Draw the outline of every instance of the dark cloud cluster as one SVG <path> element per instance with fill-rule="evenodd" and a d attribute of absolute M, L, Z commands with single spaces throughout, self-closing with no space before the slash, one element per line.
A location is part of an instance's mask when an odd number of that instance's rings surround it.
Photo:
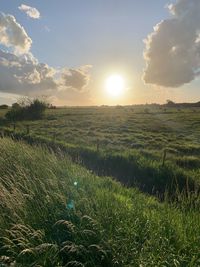
<path fill-rule="evenodd" d="M 145 41 L 146 49 L 144 53 L 144 57 L 146 62 L 146 68 L 144 72 L 143 79 L 147 83 L 168 87 L 177 87 L 190 82 L 196 78 L 199 75 L 200 63 L 200 0 L 179 0 L 175 3 L 168 6 L 169 10 L 171 13 L 171 18 L 162 21 L 154 27 L 154 32 L 149 35 Z"/>

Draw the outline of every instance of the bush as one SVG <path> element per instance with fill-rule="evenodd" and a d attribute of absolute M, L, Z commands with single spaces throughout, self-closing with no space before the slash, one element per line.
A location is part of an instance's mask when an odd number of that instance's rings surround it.
<path fill-rule="evenodd" d="M 12 108 L 16 109 L 20 107 L 20 104 L 18 103 L 13 103 L 12 106 Z"/>
<path fill-rule="evenodd" d="M 5 104 L 1 104 L 3 105 L 0 105 L 0 109 L 8 109 L 9 106 Z"/>
<path fill-rule="evenodd" d="M 27 102 L 29 103 L 24 105 L 24 103 L 20 105 L 20 104 L 17 103 L 13 104 L 11 110 L 8 111 L 5 116 L 9 121 L 28 120 L 35 120 L 40 119 L 43 117 L 45 110 L 48 106 L 48 104 L 44 101 L 42 101 L 38 99 L 33 99 L 35 100 L 30 100 Z"/>

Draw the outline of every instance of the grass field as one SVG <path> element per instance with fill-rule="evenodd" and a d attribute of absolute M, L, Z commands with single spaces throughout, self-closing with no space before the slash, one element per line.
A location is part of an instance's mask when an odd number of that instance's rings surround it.
<path fill-rule="evenodd" d="M 0 139 L 0 167 L 1 171 L 0 194 L 0 266 L 8 267 L 42 266 L 46 267 L 83 266 L 87 267 L 100 266 L 140 267 L 157 266 L 175 267 L 180 266 L 200 266 L 199 244 L 200 240 L 200 199 L 199 195 L 200 147 L 200 109 L 174 109 L 155 106 L 155 107 L 104 107 L 48 109 L 42 120 L 8 123 L 2 122 L 2 134 L 11 136 L 14 140 L 7 138 Z M 141 193 L 135 186 L 141 190 L 162 198 L 162 204 L 155 198 Z M 120 184 L 107 176 L 111 176 L 122 182 Z M 130 185 L 128 190 L 122 184 Z M 5 114 L 4 110 L 1 117 Z"/>
<path fill-rule="evenodd" d="M 188 182 L 193 191 L 200 182 L 200 109 L 196 108 L 167 108 L 160 106 L 123 106 L 111 107 L 103 106 L 101 107 L 93 107 L 48 109 L 43 120 L 16 123 L 15 133 L 26 133 L 28 124 L 30 131 L 28 135 L 35 139 L 41 139 L 53 143 L 76 147 L 76 154 L 85 165 L 96 172 L 100 175 L 110 175 L 129 185 L 137 185 L 143 190 L 149 192 L 165 192 L 166 188 L 176 189 L 176 183 L 180 184 L 180 190 L 186 187 Z M 13 124 L 8 124 L 9 129 L 13 130 Z"/>
<path fill-rule="evenodd" d="M 119 106 L 113 107 L 70 108 L 47 110 L 46 115 L 44 120 L 28 123 L 33 134 L 46 136 L 70 143 L 88 146 L 96 146 L 98 139 L 101 149 L 117 150 L 121 151 L 133 148 L 139 149 L 150 150 L 154 154 L 164 148 L 169 147 L 180 152 L 184 150 L 186 154 L 196 152 L 200 152 L 200 109 L 183 109 L 131 107 L 126 107 Z M 19 123 L 17 129 L 24 130 L 23 124 Z M 191 151 L 193 147 L 196 148 L 196 151 Z"/>
<path fill-rule="evenodd" d="M 155 198 L 146 196 L 133 188 L 127 189 L 107 177 L 99 178 L 86 169 L 74 163 L 60 151 L 59 155 L 41 147 L 30 146 L 21 142 L 16 142 L 5 138 L 0 140 L 0 167 L 1 171 L 0 182 L 0 265 L 6 267 L 11 266 L 26 267 L 30 266 L 57 267 L 65 266 L 88 267 L 101 266 L 150 267 L 161 266 L 169 267 L 186 266 L 195 267 L 200 266 L 199 244 L 200 240 L 200 218 L 199 211 L 189 205 L 188 200 L 179 195 L 181 206 L 176 204 L 159 203 Z"/>

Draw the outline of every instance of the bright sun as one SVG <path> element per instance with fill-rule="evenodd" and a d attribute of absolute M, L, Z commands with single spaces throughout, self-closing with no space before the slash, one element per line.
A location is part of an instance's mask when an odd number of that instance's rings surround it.
<path fill-rule="evenodd" d="M 119 75 L 113 75 L 109 77 L 108 78 L 106 81 L 106 90 L 109 95 L 113 97 L 117 97 L 121 95 L 123 92 L 125 88 L 125 83 L 123 77 Z"/>

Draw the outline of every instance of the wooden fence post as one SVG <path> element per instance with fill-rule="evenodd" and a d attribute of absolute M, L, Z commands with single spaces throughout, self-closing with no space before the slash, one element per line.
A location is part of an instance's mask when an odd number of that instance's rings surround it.
<path fill-rule="evenodd" d="M 100 144 L 98 138 L 97 140 L 96 149 L 98 153 L 99 151 Z"/>
<path fill-rule="evenodd" d="M 1 138 L 4 138 L 4 130 L 2 130 L 1 133 Z"/>
<path fill-rule="evenodd" d="M 30 133 L 30 129 L 29 125 L 26 125 L 26 134 L 29 134 Z"/>
<path fill-rule="evenodd" d="M 162 166 L 163 167 L 164 167 L 167 154 L 167 150 L 165 148 L 163 152 Z"/>

